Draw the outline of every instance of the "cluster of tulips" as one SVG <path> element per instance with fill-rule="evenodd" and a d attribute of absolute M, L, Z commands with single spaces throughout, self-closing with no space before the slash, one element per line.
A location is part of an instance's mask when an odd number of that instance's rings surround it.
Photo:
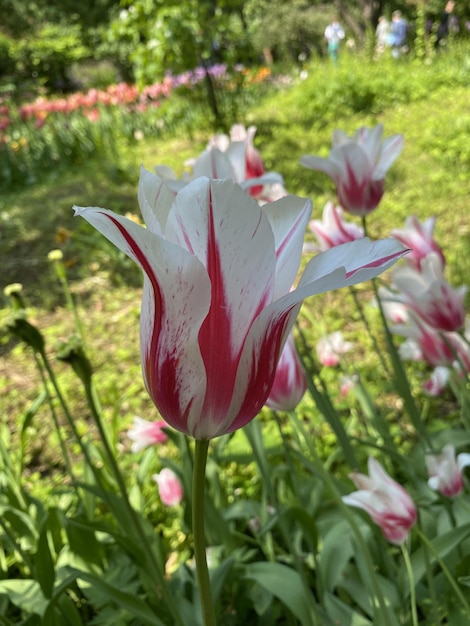
<path fill-rule="evenodd" d="M 367 238 L 365 217 L 377 208 L 384 194 L 386 172 L 401 152 L 404 139 L 399 135 L 383 139 L 383 126 L 359 129 L 353 137 L 336 130 L 329 158 L 303 156 L 301 165 L 324 172 L 334 180 L 339 204 L 327 203 L 321 220 L 310 221 L 312 202 L 289 194 L 279 173 L 266 172 L 262 158 L 254 146 L 255 128 L 235 125 L 229 135 L 215 136 L 199 157 L 186 163 L 186 172 L 180 179 L 166 166 L 156 165 L 154 173 L 142 168 L 137 196 L 145 226 L 110 211 L 98 207 L 76 208 L 76 214 L 84 218 L 141 267 L 144 277 L 141 317 L 141 360 L 146 389 L 164 421 L 147 422 L 138 418 L 129 433 L 135 451 L 165 441 L 165 429 L 171 427 L 194 438 L 206 455 L 209 440 L 243 427 L 255 417 L 264 405 L 276 410 L 294 410 L 307 389 L 307 378 L 295 347 L 292 329 L 303 301 L 310 296 L 372 279 L 402 259 L 404 263 L 394 269 L 391 288 L 379 293 L 385 315 L 395 321 L 392 330 L 413 340 L 414 356 L 461 377 L 470 371 L 470 352 L 463 332 L 465 288 L 453 289 L 444 278 L 444 255 L 432 237 L 434 219 L 421 223 L 411 216 L 402 230 L 394 230 L 389 239 L 372 242 Z M 343 498 L 345 503 L 366 510 L 392 544 L 402 545 L 417 517 L 416 505 L 404 488 L 392 479 L 376 459 L 369 456 L 369 477 L 356 471 L 349 475 L 359 490 Z M 463 490 L 463 468 L 470 463 L 470 454 L 456 454 L 453 446 L 447 445 L 440 452 L 426 455 L 430 487 L 451 498 Z M 164 504 L 177 504 L 183 496 L 182 486 L 171 469 L 154 476 Z M 328 341 L 325 360 L 335 365 L 338 354 L 348 348 L 339 336 Z M 302 274 L 298 275 L 302 255 L 313 251 L 303 240 L 309 226 L 318 243 Z M 345 212 L 362 217 L 362 227 L 345 220 Z M 425 388 L 435 385 L 441 370 L 436 369 Z"/>

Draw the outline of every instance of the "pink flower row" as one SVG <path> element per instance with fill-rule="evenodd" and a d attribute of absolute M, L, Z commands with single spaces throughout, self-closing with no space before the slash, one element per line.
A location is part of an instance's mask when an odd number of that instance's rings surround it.
<path fill-rule="evenodd" d="M 138 111 L 142 112 L 150 107 L 159 105 L 161 100 L 169 97 L 174 89 L 181 86 L 191 87 L 204 80 L 206 70 L 202 67 L 179 75 L 167 74 L 162 81 L 139 89 L 136 84 L 121 83 L 110 86 L 103 90 L 93 88 L 86 92 L 77 92 L 63 98 L 53 98 L 39 97 L 32 102 L 21 105 L 17 111 L 21 121 L 35 120 L 37 129 L 41 126 L 48 115 L 56 113 L 67 114 L 79 110 L 92 121 L 96 121 L 99 117 L 97 106 L 132 106 Z M 0 131 L 5 131 L 13 122 L 13 113 L 10 106 L 0 98 Z M 207 70 L 214 76 L 220 78 L 226 75 L 227 68 L 223 64 Z"/>

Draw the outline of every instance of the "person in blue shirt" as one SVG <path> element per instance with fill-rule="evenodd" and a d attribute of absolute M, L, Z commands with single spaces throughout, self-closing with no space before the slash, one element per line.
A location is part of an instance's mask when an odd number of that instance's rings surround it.
<path fill-rule="evenodd" d="M 405 45 L 406 41 L 408 26 L 406 21 L 399 10 L 395 10 L 392 15 L 392 21 L 389 33 L 389 39 L 392 50 L 392 55 L 395 59 L 399 57 Z"/>

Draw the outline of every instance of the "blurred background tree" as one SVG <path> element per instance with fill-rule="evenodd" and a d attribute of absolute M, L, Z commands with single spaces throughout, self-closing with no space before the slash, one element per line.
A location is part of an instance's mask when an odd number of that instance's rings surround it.
<path fill-rule="evenodd" d="M 333 14 L 337 13 L 356 49 L 363 47 L 368 35 L 373 35 L 379 14 L 390 15 L 393 9 L 401 9 L 413 28 L 418 12 L 420 21 L 438 21 L 444 9 L 442 0 L 399 0 L 393 3 L 381 0 L 335 0 L 334 4 L 319 0 L 206 0 L 63 0 L 0 0 L 0 91 L 27 95 L 38 88 L 51 92 L 96 86 L 123 80 L 144 85 L 160 80 L 168 71 L 175 73 L 216 63 L 254 65 L 266 62 L 290 63 L 304 60 L 311 55 L 323 56 L 325 52 L 323 32 Z M 456 5 L 455 13 L 460 20 L 462 33 L 468 7 L 461 3 Z"/>

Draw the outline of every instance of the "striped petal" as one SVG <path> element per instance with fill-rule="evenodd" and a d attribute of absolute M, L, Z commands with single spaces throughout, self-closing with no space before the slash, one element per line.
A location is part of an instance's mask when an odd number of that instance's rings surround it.
<path fill-rule="evenodd" d="M 323 172 L 334 180 L 336 179 L 341 170 L 337 163 L 334 163 L 330 158 L 326 158 L 309 155 L 304 155 L 300 160 L 300 164 L 310 169 Z"/>
<path fill-rule="evenodd" d="M 384 178 L 387 171 L 399 156 L 404 146 L 404 140 L 403 135 L 397 134 L 387 138 L 383 141 L 381 155 L 376 167 L 376 171 L 374 175 L 374 179 Z"/>
<path fill-rule="evenodd" d="M 275 289 L 273 299 L 277 299 L 289 291 L 297 275 L 300 263 L 306 227 L 312 211 L 312 205 L 311 201 L 292 196 L 287 196 L 277 201 L 264 205 L 263 209 L 267 216 L 274 234 L 276 254 L 276 272 Z"/>
<path fill-rule="evenodd" d="M 167 241 L 129 220 L 104 209 L 94 208 L 76 208 L 76 214 L 84 218 L 126 254 L 140 265 L 144 272 L 144 289 L 141 316 L 141 350 L 144 379 L 149 393 L 162 415 L 169 424 L 180 431 L 189 432 L 187 425 L 200 417 L 206 386 L 206 376 L 204 364 L 199 347 L 199 332 L 209 309 L 211 287 L 207 273 L 201 262 L 173 243 Z"/>
<path fill-rule="evenodd" d="M 193 178 L 203 177 L 207 177 L 215 179 L 221 179 L 228 178 L 236 181 L 236 175 L 228 155 L 217 148 L 211 148 L 202 153 L 193 164 Z"/>
<path fill-rule="evenodd" d="M 392 239 L 372 243 L 367 238 L 341 245 L 316 256 L 308 263 L 297 288 L 272 303 L 263 310 L 253 324 L 247 336 L 237 373 L 235 388 L 237 392 L 234 396 L 224 424 L 227 432 L 238 429 L 248 422 L 253 411 L 257 412 L 265 402 L 274 380 L 276 366 L 288 335 L 294 324 L 303 300 L 307 297 L 367 280 L 378 275 L 390 266 L 407 251 L 398 242 Z"/>
<path fill-rule="evenodd" d="M 138 189 L 138 199 L 141 212 L 148 229 L 152 232 L 156 234 L 162 235 L 170 208 L 174 200 L 175 194 L 169 186 L 167 181 L 141 167 L 139 184 Z"/>
<path fill-rule="evenodd" d="M 206 268 L 212 287 L 210 309 L 199 333 L 200 347 L 207 374 L 207 390 L 203 413 L 206 424 L 212 421 L 210 428 L 219 420 L 224 420 L 232 400 L 237 370 L 246 335 L 253 321 L 272 299 L 276 265 L 274 239 L 271 227 L 265 214 L 255 202 L 236 184 L 228 180 L 223 181 L 200 178 L 191 183 L 178 194 L 168 220 L 166 238 L 177 244 L 199 259 Z M 224 378 L 224 386 L 220 384 L 221 372 Z M 198 438 L 204 437 L 199 430 Z"/>

